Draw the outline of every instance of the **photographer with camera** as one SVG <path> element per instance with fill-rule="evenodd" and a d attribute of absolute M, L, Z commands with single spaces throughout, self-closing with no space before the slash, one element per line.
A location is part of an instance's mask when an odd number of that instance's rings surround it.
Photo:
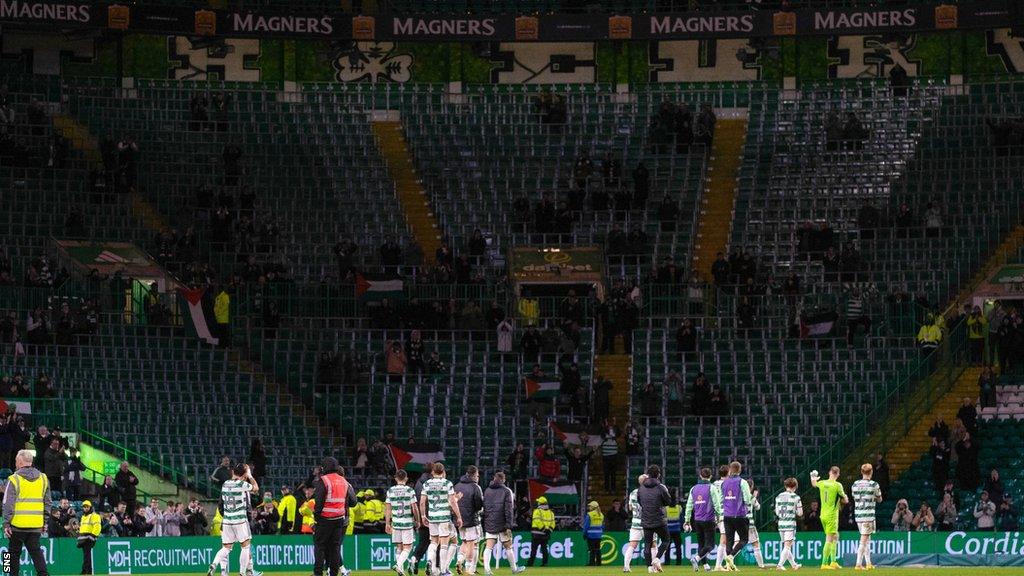
<path fill-rule="evenodd" d="M 909 510 L 909 506 L 906 499 L 900 499 L 897 503 L 896 507 L 891 518 L 892 529 L 895 531 L 910 531 L 914 517 L 913 513 Z"/>

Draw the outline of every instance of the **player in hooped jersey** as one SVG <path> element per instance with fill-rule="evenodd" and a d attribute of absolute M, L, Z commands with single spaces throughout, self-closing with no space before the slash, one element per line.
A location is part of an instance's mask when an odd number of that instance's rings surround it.
<path fill-rule="evenodd" d="M 720 572 L 723 568 L 723 564 L 726 554 L 726 544 L 725 527 L 723 519 L 721 515 L 722 497 L 721 486 L 730 471 L 728 465 L 721 465 L 718 470 L 719 474 L 719 479 L 712 483 L 711 491 L 713 504 L 716 512 L 716 523 L 719 534 L 719 543 L 716 549 L 716 555 L 715 570 Z"/>
<path fill-rule="evenodd" d="M 786 570 L 785 563 L 789 561 L 793 569 L 799 569 L 793 550 L 797 525 L 796 519 L 803 516 L 802 502 L 800 496 L 796 492 L 798 481 L 791 477 L 784 481 L 785 490 L 775 498 L 775 512 L 778 523 L 778 528 L 783 547 L 776 569 L 781 570 Z"/>
<path fill-rule="evenodd" d="M 875 505 L 882 500 L 882 496 L 879 484 L 872 479 L 873 469 L 871 463 L 866 463 L 861 466 L 862 478 L 854 482 L 851 487 L 851 492 L 854 502 L 854 516 L 860 535 L 860 541 L 857 554 L 855 569 L 859 570 L 863 569 L 870 570 L 874 569 L 870 557 L 870 545 L 871 535 L 876 531 L 875 516 Z"/>
<path fill-rule="evenodd" d="M 449 568 L 454 551 L 449 545 L 454 533 L 452 518 L 454 516 L 454 528 L 460 528 L 462 524 L 459 507 L 452 483 L 445 478 L 445 466 L 441 463 L 435 463 L 431 471 L 431 478 L 425 482 L 420 498 L 420 506 L 428 523 L 431 543 L 428 549 L 428 573 L 432 567 L 435 576 L 450 576 Z M 439 554 L 436 567 L 434 566 L 435 554 Z"/>
<path fill-rule="evenodd" d="M 629 495 L 627 499 L 627 510 L 631 513 L 632 517 L 629 531 L 628 542 L 624 554 L 624 561 L 623 572 L 631 572 L 630 564 L 633 556 L 643 540 L 643 532 L 641 514 L 641 510 L 638 498 L 638 489 L 634 489 Z M 642 484 L 647 478 L 647 474 L 641 474 L 638 478 L 638 486 Z"/>
<path fill-rule="evenodd" d="M 221 496 L 222 528 L 221 535 L 222 547 L 218 552 L 208 570 L 207 576 L 212 576 L 219 565 L 223 575 L 227 576 L 229 572 L 228 557 L 236 542 L 241 545 L 240 566 L 240 573 L 246 576 L 252 576 L 250 545 L 251 537 L 248 516 L 250 494 L 259 494 L 259 486 L 252 476 L 248 465 L 238 462 L 232 469 L 232 478 L 223 483 Z"/>
<path fill-rule="evenodd" d="M 407 485 L 408 476 L 405 470 L 398 470 L 394 477 L 396 485 L 389 488 L 386 495 L 385 508 L 385 532 L 391 535 L 396 551 L 396 563 L 393 569 L 399 576 L 405 576 L 406 563 L 412 550 L 415 534 L 420 524 L 420 516 L 415 491 L 412 487 Z"/>

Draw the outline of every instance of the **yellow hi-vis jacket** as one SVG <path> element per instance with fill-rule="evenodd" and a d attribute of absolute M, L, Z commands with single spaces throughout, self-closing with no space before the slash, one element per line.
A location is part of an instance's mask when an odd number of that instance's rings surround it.
<path fill-rule="evenodd" d="M 100 515 L 94 512 L 91 512 L 87 514 L 83 513 L 80 522 L 79 535 L 78 540 L 94 540 L 101 535 L 102 524 L 102 520 Z"/>
<path fill-rule="evenodd" d="M 10 522 L 11 528 L 30 530 L 41 530 L 44 525 L 45 508 L 44 504 L 45 496 L 49 491 L 48 477 L 40 473 L 34 480 L 30 480 L 23 476 L 16 473 L 9 477 L 9 486 L 5 495 L 13 489 L 13 494 L 15 498 L 13 515 Z"/>
<path fill-rule="evenodd" d="M 533 532 L 542 532 L 549 533 L 555 529 L 555 516 L 553 511 L 549 509 L 536 508 L 533 512 L 531 528 Z"/>
<path fill-rule="evenodd" d="M 384 521 L 384 506 L 383 502 L 376 498 L 366 501 L 366 508 L 364 514 L 364 522 L 371 522 L 375 523 Z"/>
<path fill-rule="evenodd" d="M 923 347 L 937 347 L 942 338 L 942 333 L 940 328 L 936 324 L 923 325 L 918 333 L 917 338 L 918 344 Z"/>
<path fill-rule="evenodd" d="M 295 496 L 291 494 L 289 494 L 282 497 L 277 507 L 279 518 L 278 528 L 280 529 L 281 525 L 284 521 L 289 521 L 294 528 L 297 509 L 297 502 Z"/>

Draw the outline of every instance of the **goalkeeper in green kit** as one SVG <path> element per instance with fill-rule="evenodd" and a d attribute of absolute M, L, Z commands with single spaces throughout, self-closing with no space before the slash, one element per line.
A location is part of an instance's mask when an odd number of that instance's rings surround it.
<path fill-rule="evenodd" d="M 849 502 L 841 483 L 838 480 L 841 471 L 838 466 L 832 466 L 829 471 L 829 480 L 819 480 L 818 470 L 813 470 L 810 474 L 811 486 L 819 488 L 821 509 L 820 517 L 825 535 L 825 542 L 823 550 L 821 570 L 835 570 L 841 568 L 837 560 L 839 535 L 839 515 L 841 506 Z"/>

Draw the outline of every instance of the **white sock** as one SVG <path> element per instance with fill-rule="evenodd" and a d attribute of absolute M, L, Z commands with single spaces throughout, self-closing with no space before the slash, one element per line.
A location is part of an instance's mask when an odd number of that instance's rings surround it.
<path fill-rule="evenodd" d="M 452 560 L 459 556 L 459 546 L 453 543 L 449 543 L 447 553 L 448 551 L 447 561 L 444 563 L 445 569 L 450 571 Z"/>
<path fill-rule="evenodd" d="M 864 544 L 864 559 L 865 565 L 871 565 L 871 560 L 870 541 Z"/>
<path fill-rule="evenodd" d="M 635 548 L 628 544 L 626 550 L 624 554 L 624 569 L 629 569 L 631 561 Z"/>
<path fill-rule="evenodd" d="M 448 545 L 443 545 L 443 546 L 439 544 L 439 552 L 440 556 L 438 562 L 439 563 L 438 570 L 439 573 L 443 573 L 448 570 L 451 561 L 450 546 Z"/>
<path fill-rule="evenodd" d="M 485 573 L 491 572 L 491 561 L 493 550 L 493 548 L 487 548 L 485 547 L 483 555 L 484 569 L 485 567 Z"/>
<path fill-rule="evenodd" d="M 720 568 L 722 567 L 725 555 L 725 545 L 719 544 L 716 550 L 716 558 L 715 567 Z"/>
<path fill-rule="evenodd" d="M 249 560 L 248 564 L 246 568 L 250 571 L 254 571 L 254 554 L 251 553 L 251 545 L 250 547 L 250 551 Z"/>
<path fill-rule="evenodd" d="M 758 545 L 754 546 L 754 560 L 758 561 L 758 568 L 765 568 L 765 558 L 761 552 L 761 542 L 758 542 Z"/>
<path fill-rule="evenodd" d="M 466 557 L 461 547 L 457 549 L 456 566 L 465 566 Z"/>
<path fill-rule="evenodd" d="M 782 568 L 785 563 L 787 558 L 788 550 L 787 548 L 783 547 L 780 553 L 778 562 L 776 566 Z"/>
<path fill-rule="evenodd" d="M 505 548 L 506 552 L 506 557 L 512 570 L 516 570 L 518 568 L 517 563 L 517 559 L 514 550 L 511 548 Z M 495 560 L 495 569 L 497 569 L 499 563 L 497 557 Z"/>
<path fill-rule="evenodd" d="M 428 545 L 426 560 L 427 558 L 427 567 L 433 567 L 437 569 L 436 565 L 438 562 L 436 556 L 437 548 L 437 544 L 433 542 Z"/>
<path fill-rule="evenodd" d="M 400 567 L 404 572 L 405 568 L 405 565 L 408 559 L 410 553 L 408 549 L 402 549 L 397 556 L 396 561 L 396 565 Z"/>
<path fill-rule="evenodd" d="M 790 562 L 792 566 L 796 566 L 798 565 L 796 561 L 794 550 L 793 548 L 790 548 L 788 552 L 788 557 Z M 794 543 L 794 548 L 795 546 L 795 541 Z"/>
<path fill-rule="evenodd" d="M 240 562 L 239 560 L 240 571 L 244 573 L 250 564 L 251 558 L 250 547 L 242 547 L 240 554 Z"/>
<path fill-rule="evenodd" d="M 228 559 L 230 553 L 230 549 L 222 547 L 218 552 L 215 557 L 213 561 L 213 565 L 221 568 L 222 574 L 227 574 L 228 568 Z"/>

